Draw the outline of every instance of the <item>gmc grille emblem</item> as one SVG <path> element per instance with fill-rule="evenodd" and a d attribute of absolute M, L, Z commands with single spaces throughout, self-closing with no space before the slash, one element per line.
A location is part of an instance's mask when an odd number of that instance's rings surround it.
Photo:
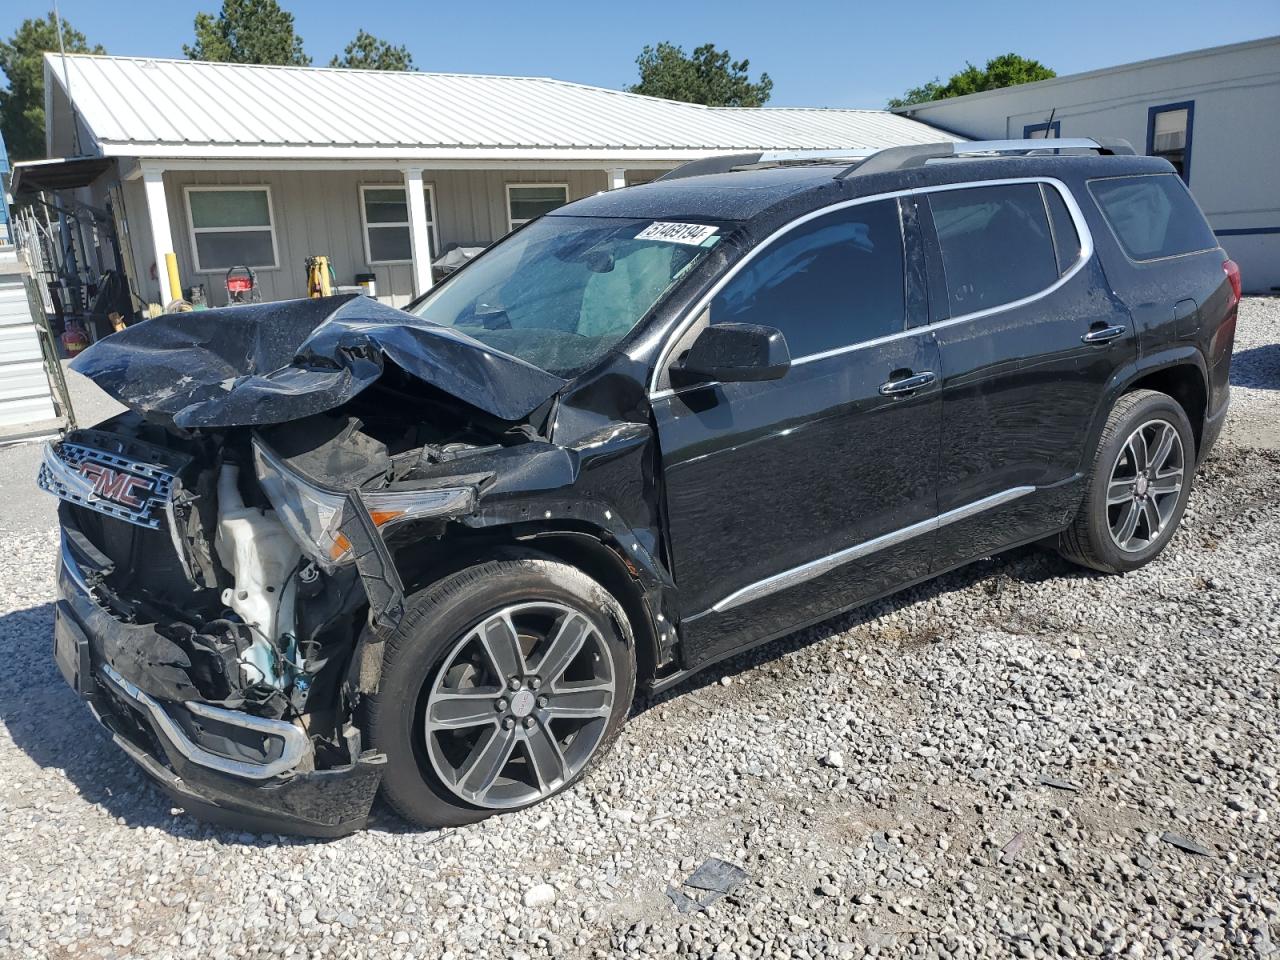
<path fill-rule="evenodd" d="M 177 479 L 177 473 L 191 458 L 140 441 L 123 438 L 93 430 L 75 431 L 66 439 L 48 444 L 45 449 L 38 480 L 41 488 L 72 504 L 149 529 L 159 529 L 164 518 L 158 514 L 168 509 Z"/>
<path fill-rule="evenodd" d="M 125 472 L 116 470 L 101 464 L 86 461 L 80 465 L 79 472 L 93 482 L 93 495 L 98 498 L 109 500 L 135 510 L 140 509 L 146 502 L 147 496 L 154 488 L 153 481 Z M 140 492 L 142 496 L 135 495 L 135 491 Z"/>

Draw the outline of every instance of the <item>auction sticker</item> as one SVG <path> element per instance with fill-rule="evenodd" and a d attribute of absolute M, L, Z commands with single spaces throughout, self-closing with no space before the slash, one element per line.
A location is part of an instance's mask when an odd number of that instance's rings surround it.
<path fill-rule="evenodd" d="M 718 227 L 692 223 L 668 222 L 654 222 L 639 233 L 635 239 L 640 240 L 648 240 L 697 246 L 702 244 L 718 232 Z"/>

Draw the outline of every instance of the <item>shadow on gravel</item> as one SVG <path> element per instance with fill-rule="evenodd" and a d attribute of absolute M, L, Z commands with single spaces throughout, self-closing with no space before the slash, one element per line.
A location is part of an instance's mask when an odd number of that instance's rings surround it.
<path fill-rule="evenodd" d="M 1232 385 L 1253 389 L 1280 390 L 1280 344 L 1268 344 L 1235 353 L 1231 361 L 1230 381 Z"/>
<path fill-rule="evenodd" d="M 53 662 L 51 648 L 53 607 L 52 603 L 0 615 L 0 654 L 7 666 L 0 684 L 0 718 L 14 744 L 43 769 L 61 771 L 83 799 L 131 825 L 167 828 L 174 818 L 167 815 L 171 804 L 115 747 L 106 731 L 99 726 L 78 696 L 67 686 Z"/>
<path fill-rule="evenodd" d="M 6 665 L 0 676 L 0 720 L 14 745 L 45 771 L 58 771 L 81 799 L 130 827 L 154 827 L 181 838 L 217 841 L 230 846 L 272 846 L 325 841 L 251 834 L 209 825 L 183 814 L 170 814 L 175 804 L 115 744 L 57 670 L 51 654 L 53 609 L 52 603 L 0 615 L 0 661 Z M 379 816 L 379 828 L 398 833 L 399 821 L 392 816 L 385 825 Z M 50 787 L 49 795 L 33 801 L 61 803 L 56 787 Z M 0 804 L 11 800 L 4 784 L 0 784 Z M 61 812 L 47 816 L 76 816 L 63 803 Z"/>
<path fill-rule="evenodd" d="M 638 714 L 682 696 L 719 683 L 720 678 L 746 672 L 804 647 L 954 591 L 982 583 L 993 597 L 999 593 L 1005 580 L 1023 583 L 1038 583 L 1048 579 L 1067 580 L 1092 579 L 1103 575 L 1076 566 L 1045 549 L 1028 546 L 975 562 L 906 590 L 888 596 L 733 656 L 704 670 L 660 695 L 637 701 L 632 713 Z M 902 649 L 929 644 L 937 639 L 935 635 L 908 636 L 899 641 Z"/>

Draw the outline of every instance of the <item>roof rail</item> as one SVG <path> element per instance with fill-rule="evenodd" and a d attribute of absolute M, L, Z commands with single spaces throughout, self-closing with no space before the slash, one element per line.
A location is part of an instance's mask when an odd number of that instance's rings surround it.
<path fill-rule="evenodd" d="M 759 152 L 711 156 L 689 161 L 668 171 L 654 181 L 656 182 L 712 174 L 730 172 L 736 167 L 758 163 L 763 154 Z"/>
<path fill-rule="evenodd" d="M 703 175 L 797 165 L 851 163 L 876 153 L 874 148 L 851 148 L 847 149 L 828 149 L 780 150 L 713 156 L 687 162 L 655 179 L 662 181 Z"/>
<path fill-rule="evenodd" d="M 998 155 L 1022 155 L 1046 151 L 1077 150 L 1093 150 L 1102 155 L 1134 155 L 1135 151 L 1127 140 L 1116 138 L 1076 138 L 1052 139 L 1020 139 L 940 143 L 908 145 L 886 148 L 850 166 L 837 175 L 836 179 L 897 171 L 922 166 L 931 160 Z"/>
<path fill-rule="evenodd" d="M 836 178 L 890 172 L 921 166 L 932 160 L 993 155 L 1024 155 L 1037 152 L 1072 150 L 1093 150 L 1102 155 L 1134 155 L 1135 151 L 1128 141 L 1116 138 L 1076 138 L 1072 139 L 1034 139 L 931 143 L 890 147 L 878 150 L 864 148 L 768 151 L 711 156 L 687 162 L 663 174 L 656 180 L 665 181 L 705 175 L 781 166 L 852 161 Z"/>

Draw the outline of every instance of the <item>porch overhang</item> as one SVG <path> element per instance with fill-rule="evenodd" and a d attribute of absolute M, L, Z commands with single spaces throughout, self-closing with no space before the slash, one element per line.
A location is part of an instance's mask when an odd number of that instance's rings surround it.
<path fill-rule="evenodd" d="M 13 165 L 10 191 L 17 200 L 24 194 L 34 194 L 44 191 L 53 192 L 84 187 L 88 186 L 113 167 L 117 161 L 107 157 L 88 156 L 17 162 Z"/>

